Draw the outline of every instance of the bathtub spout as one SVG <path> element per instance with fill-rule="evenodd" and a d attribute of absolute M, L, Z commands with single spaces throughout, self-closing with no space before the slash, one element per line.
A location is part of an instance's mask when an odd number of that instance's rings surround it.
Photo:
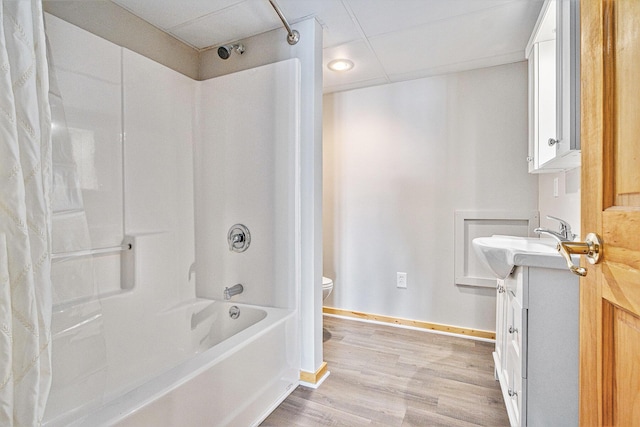
<path fill-rule="evenodd" d="M 230 287 L 225 287 L 224 292 L 224 298 L 225 300 L 229 300 L 232 296 L 242 293 L 244 289 L 242 284 L 237 284 L 229 288 Z"/>

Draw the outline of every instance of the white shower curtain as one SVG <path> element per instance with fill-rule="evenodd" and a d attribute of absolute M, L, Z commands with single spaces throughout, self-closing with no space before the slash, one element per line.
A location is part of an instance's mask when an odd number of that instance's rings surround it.
<path fill-rule="evenodd" d="M 50 265 L 50 244 L 51 128 L 50 109 L 48 99 L 48 72 L 41 0 L 1 0 L 0 33 L 0 426 L 35 426 L 41 423 L 51 380 L 50 343 L 51 293 Z"/>

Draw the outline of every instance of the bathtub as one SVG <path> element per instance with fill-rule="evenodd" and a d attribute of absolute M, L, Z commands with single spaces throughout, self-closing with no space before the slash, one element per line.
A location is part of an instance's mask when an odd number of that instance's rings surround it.
<path fill-rule="evenodd" d="M 147 302 L 144 310 L 140 310 L 139 301 L 125 294 L 58 308 L 54 313 L 53 350 L 53 384 L 43 424 L 48 427 L 69 426 L 183 426 L 188 425 L 211 426 L 247 426 L 259 424 L 298 384 L 299 370 L 299 354 L 296 342 L 297 324 L 295 311 L 204 299 L 196 299 L 147 314 L 154 301 Z"/>

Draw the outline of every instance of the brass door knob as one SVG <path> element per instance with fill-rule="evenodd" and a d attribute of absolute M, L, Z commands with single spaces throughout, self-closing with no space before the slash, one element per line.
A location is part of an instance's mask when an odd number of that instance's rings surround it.
<path fill-rule="evenodd" d="M 594 233 L 589 233 L 586 237 L 585 242 L 559 242 L 557 246 L 558 252 L 564 257 L 571 272 L 582 277 L 586 276 L 587 271 L 584 267 L 580 267 L 573 264 L 571 257 L 572 254 L 584 255 L 587 257 L 589 264 L 596 264 L 600 259 L 602 252 L 602 241 L 598 235 Z"/>

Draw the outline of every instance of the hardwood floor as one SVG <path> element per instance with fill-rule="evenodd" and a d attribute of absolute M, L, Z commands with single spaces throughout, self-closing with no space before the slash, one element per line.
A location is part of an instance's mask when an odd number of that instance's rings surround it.
<path fill-rule="evenodd" d="M 509 422 L 498 382 L 494 380 L 492 353 L 494 344 L 466 339 L 324 316 L 325 339 L 324 346 L 324 358 L 331 374 L 317 390 L 299 386 L 260 426 L 402 426 L 508 426 Z"/>

